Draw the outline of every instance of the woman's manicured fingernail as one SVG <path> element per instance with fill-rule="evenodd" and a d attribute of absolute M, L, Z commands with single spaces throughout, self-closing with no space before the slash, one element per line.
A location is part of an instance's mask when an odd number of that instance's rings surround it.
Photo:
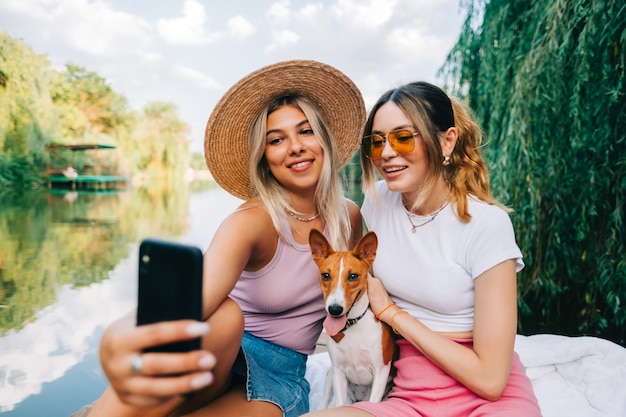
<path fill-rule="evenodd" d="M 200 368 L 205 369 L 210 369 L 214 367 L 216 363 L 216 358 L 212 355 L 205 355 L 199 360 L 199 364 Z"/>
<path fill-rule="evenodd" d="M 200 336 L 204 335 L 208 333 L 210 328 L 209 324 L 205 322 L 197 322 L 187 326 L 186 331 L 190 336 Z"/>
<path fill-rule="evenodd" d="M 192 389 L 199 389 L 204 387 L 212 383 L 213 381 L 213 377 L 212 373 L 206 372 L 207 373 L 203 373 L 196 377 L 192 379 L 191 384 Z"/>

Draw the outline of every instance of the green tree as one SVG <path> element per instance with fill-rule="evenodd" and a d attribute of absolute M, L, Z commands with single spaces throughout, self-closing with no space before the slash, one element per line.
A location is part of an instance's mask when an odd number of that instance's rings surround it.
<path fill-rule="evenodd" d="M 151 179 L 171 179 L 175 181 L 179 180 L 190 165 L 191 158 L 187 136 L 189 128 L 178 116 L 177 109 L 174 104 L 165 102 L 154 102 L 145 106 L 142 112 L 138 114 L 134 124 L 132 136 L 120 145 L 129 159 L 131 165 L 139 172 L 147 173 Z"/>
<path fill-rule="evenodd" d="M 170 103 L 151 103 L 139 114 L 129 111 L 126 97 L 114 91 L 105 79 L 96 73 L 74 64 L 68 64 L 65 71 L 57 71 L 51 68 L 46 56 L 34 53 L 28 45 L 5 34 L 0 34 L 0 186 L 42 181 L 47 158 L 46 146 L 53 143 L 72 144 L 82 143 L 116 145 L 119 152 L 98 153 L 98 166 L 110 174 L 118 173 L 123 175 L 144 172 L 149 174 L 151 178 L 179 180 L 191 162 L 187 138 L 188 128 L 178 116 L 176 107 Z M 94 166 L 94 154 L 86 152 L 75 153 L 55 154 L 56 162 L 85 166 Z"/>
<path fill-rule="evenodd" d="M 525 255 L 526 267 L 520 275 L 520 330 L 525 333 L 548 332 L 602 336 L 624 344 L 626 340 L 626 229 L 624 225 L 624 202 L 626 195 L 626 6 L 622 0 L 567 0 L 502 0 L 482 1 L 465 1 L 468 14 L 463 30 L 442 71 L 452 92 L 466 98 L 481 120 L 487 136 L 486 154 L 490 164 L 493 186 L 499 198 L 516 209 L 512 215 L 519 243 Z"/>
<path fill-rule="evenodd" d="M 4 183 L 14 183 L 35 181 L 39 179 L 37 167 L 45 166 L 45 149 L 47 133 L 54 133 L 55 115 L 51 103 L 49 91 L 50 80 L 54 75 L 45 56 L 35 53 L 24 43 L 0 32 L 0 185 Z"/>
<path fill-rule="evenodd" d="M 93 143 L 112 145 L 116 145 L 128 139 L 133 121 L 133 113 L 128 109 L 127 100 L 123 95 L 117 93 L 110 87 L 105 79 L 94 72 L 88 71 L 84 68 L 69 63 L 64 72 L 58 72 L 51 82 L 51 95 L 58 117 L 62 138 L 59 142 L 64 144 Z M 119 166 L 120 155 L 115 152 L 98 153 L 98 166 L 108 173 L 113 174 L 121 170 L 123 174 L 129 169 Z M 81 152 L 75 153 L 70 157 L 77 166 L 95 166 L 94 153 Z M 54 155 L 58 157 L 63 155 Z"/>
<path fill-rule="evenodd" d="M 101 142 L 104 135 L 109 135 L 114 143 L 118 127 L 128 124 L 129 118 L 129 112 L 126 98 L 116 92 L 108 85 L 107 81 L 96 73 L 79 66 L 68 64 L 65 70 L 56 81 L 52 96 L 54 102 L 69 112 L 70 117 L 66 118 L 65 130 L 71 140 L 82 142 L 87 137 L 98 137 Z"/>

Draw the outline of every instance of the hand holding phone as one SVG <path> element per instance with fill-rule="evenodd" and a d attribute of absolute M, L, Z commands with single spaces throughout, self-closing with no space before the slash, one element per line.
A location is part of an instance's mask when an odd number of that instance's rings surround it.
<path fill-rule="evenodd" d="M 202 299 L 203 255 L 199 248 L 187 245 L 151 238 L 141 241 L 139 252 L 138 298 L 137 325 L 142 325 L 165 321 L 185 319 L 202 320 Z M 201 341 L 196 339 L 166 344 L 147 349 L 144 351 L 173 352 L 184 352 L 200 349 Z"/>

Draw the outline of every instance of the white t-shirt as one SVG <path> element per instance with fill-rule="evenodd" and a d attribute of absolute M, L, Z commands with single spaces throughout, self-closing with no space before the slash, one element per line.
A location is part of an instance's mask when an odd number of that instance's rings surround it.
<path fill-rule="evenodd" d="M 414 234 L 399 193 L 389 191 L 384 181 L 376 183 L 376 195 L 366 197 L 362 207 L 362 213 L 368 228 L 376 233 L 379 241 L 376 259 L 373 268 L 373 275 L 381 279 L 395 303 L 435 332 L 463 332 L 473 330 L 474 306 L 474 279 L 487 270 L 506 260 L 515 259 L 517 272 L 523 268 L 522 254 L 516 243 L 513 227 L 507 212 L 499 207 L 485 203 L 473 198 L 468 198 L 468 208 L 472 217 L 470 223 L 463 223 L 456 216 L 452 206 L 448 204 L 434 220 L 416 229 Z M 428 217 L 412 219 L 414 224 L 422 224 Z"/>

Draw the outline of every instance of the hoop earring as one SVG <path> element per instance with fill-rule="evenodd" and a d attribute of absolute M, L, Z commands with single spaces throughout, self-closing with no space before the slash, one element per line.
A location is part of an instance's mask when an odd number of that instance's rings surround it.
<path fill-rule="evenodd" d="M 451 160 L 450 156 L 445 156 L 442 164 L 444 165 L 442 166 L 446 166 L 450 165 L 451 161 Z"/>

